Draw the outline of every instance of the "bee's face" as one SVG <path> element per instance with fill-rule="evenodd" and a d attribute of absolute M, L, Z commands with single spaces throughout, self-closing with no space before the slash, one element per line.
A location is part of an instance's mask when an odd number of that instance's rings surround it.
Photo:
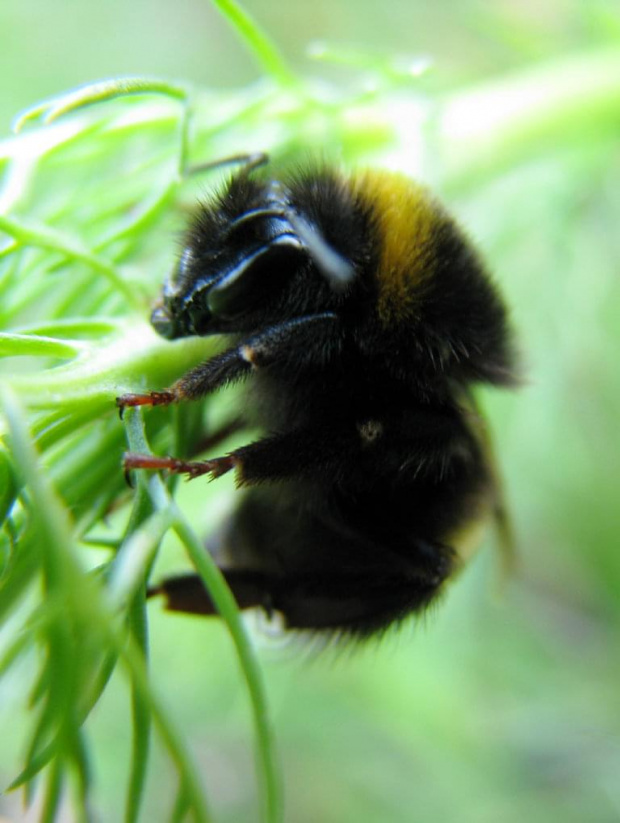
<path fill-rule="evenodd" d="M 348 180 L 328 171 L 311 171 L 302 176 L 289 175 L 285 182 L 258 180 L 244 172 L 232 178 L 221 194 L 201 206 L 186 236 L 180 259 L 150 319 L 158 333 L 168 339 L 216 334 L 258 334 L 275 325 L 311 315 L 332 312 L 341 317 L 347 332 L 365 350 L 394 360 L 393 351 L 408 351 L 406 370 L 414 381 L 457 379 L 512 383 L 510 337 L 506 330 L 505 311 L 474 252 L 454 222 L 424 188 L 400 176 L 383 173 L 362 173 Z"/>
<path fill-rule="evenodd" d="M 328 210 L 308 208 L 308 203 L 295 203 L 295 194 L 277 181 L 262 183 L 241 176 L 233 179 L 222 195 L 204 207 L 188 233 L 177 267 L 164 289 L 161 300 L 153 312 L 151 320 L 158 333 L 169 339 L 192 335 L 205 335 L 230 332 L 246 332 L 312 312 L 331 310 L 345 299 L 357 274 L 349 248 L 340 249 L 329 235 L 333 229 Z M 359 247 L 360 230 L 341 232 L 346 240 Z"/>
<path fill-rule="evenodd" d="M 296 272 L 308 264 L 308 257 L 287 219 L 269 208 L 247 211 L 221 229 L 209 245 L 195 243 L 191 237 L 184 249 L 175 272 L 163 290 L 162 301 L 155 309 L 151 319 L 156 330 L 163 336 L 169 339 L 190 335 L 202 335 L 230 331 L 240 331 L 251 327 L 257 313 L 265 321 L 268 308 Z"/>

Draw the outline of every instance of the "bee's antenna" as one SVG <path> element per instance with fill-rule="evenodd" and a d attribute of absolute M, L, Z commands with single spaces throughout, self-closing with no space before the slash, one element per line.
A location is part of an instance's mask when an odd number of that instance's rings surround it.
<path fill-rule="evenodd" d="M 243 173 L 248 174 L 269 162 L 269 155 L 264 152 L 258 152 L 254 153 L 232 155 L 228 157 L 191 166 L 185 172 L 186 176 L 191 176 L 230 165 L 241 165 Z"/>

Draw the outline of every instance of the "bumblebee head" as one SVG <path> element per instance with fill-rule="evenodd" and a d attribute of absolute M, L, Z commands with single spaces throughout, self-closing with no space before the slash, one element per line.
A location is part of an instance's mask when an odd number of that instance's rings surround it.
<path fill-rule="evenodd" d="M 514 357 L 504 304 L 469 241 L 452 218 L 426 188 L 401 175 L 383 171 L 366 171 L 347 177 L 325 168 L 307 168 L 282 180 L 266 180 L 244 171 L 233 177 L 220 195 L 200 207 L 186 235 L 179 262 L 150 318 L 156 330 L 166 338 L 223 333 L 252 333 L 287 320 L 332 310 L 341 317 L 344 331 L 356 336 L 362 349 L 374 347 L 388 363 L 396 360 L 389 351 L 408 352 L 421 381 L 447 378 L 509 384 L 514 382 Z"/>
<path fill-rule="evenodd" d="M 267 303 L 296 269 L 305 262 L 305 256 L 296 237 L 288 233 L 280 233 L 263 243 L 237 245 L 232 243 L 210 250 L 211 260 L 206 260 L 205 256 L 197 257 L 195 249 L 190 245 L 185 248 L 175 272 L 163 291 L 161 302 L 154 309 L 150 320 L 157 332 L 168 339 L 194 335 L 205 335 L 230 331 L 241 331 L 256 324 L 255 315 L 264 313 Z"/>
<path fill-rule="evenodd" d="M 354 264 L 325 238 L 320 219 L 326 217 L 307 209 L 308 202 L 295 203 L 294 194 L 278 181 L 260 182 L 243 173 L 233 178 L 221 196 L 201 207 L 188 233 L 176 268 L 163 290 L 161 299 L 154 309 L 150 319 L 157 332 L 168 339 L 192 335 L 247 331 L 268 323 L 329 308 L 343 298 L 356 273 Z"/>

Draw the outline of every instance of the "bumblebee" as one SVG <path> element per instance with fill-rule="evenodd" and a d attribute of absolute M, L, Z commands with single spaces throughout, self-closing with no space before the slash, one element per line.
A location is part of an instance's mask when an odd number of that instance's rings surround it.
<path fill-rule="evenodd" d="M 149 469 L 216 478 L 233 469 L 242 492 L 235 512 L 218 536 L 213 552 L 240 607 L 258 607 L 283 614 L 288 628 L 363 637 L 382 631 L 435 601 L 469 555 L 472 531 L 501 508 L 485 427 L 471 396 L 474 384 L 512 385 L 515 381 L 515 359 L 506 308 L 471 244 L 449 214 L 426 188 L 399 174 L 371 169 L 346 175 L 324 166 L 290 172 L 274 180 L 265 172 L 263 156 L 249 158 L 218 195 L 199 207 L 188 230 L 178 264 L 151 316 L 155 329 L 168 340 L 193 335 L 228 335 L 231 346 L 183 376 L 168 390 L 119 396 L 118 407 L 162 405 L 201 398 L 228 384 L 247 380 L 247 394 L 240 425 L 261 427 L 263 437 L 220 457 L 198 461 L 125 454 L 125 469 Z M 189 575 L 165 580 L 156 591 L 165 594 L 170 610 L 213 615 L 214 607 L 197 576 Z"/>

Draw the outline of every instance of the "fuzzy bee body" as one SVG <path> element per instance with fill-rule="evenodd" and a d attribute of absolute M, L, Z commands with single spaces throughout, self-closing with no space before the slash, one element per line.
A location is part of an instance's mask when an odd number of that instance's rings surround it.
<path fill-rule="evenodd" d="M 266 436 L 223 457 L 196 463 L 128 455 L 127 468 L 157 468 L 215 476 L 234 468 L 244 490 L 235 514 L 219 537 L 215 552 L 240 606 L 259 606 L 281 612 L 291 628 L 338 631 L 365 637 L 431 604 L 466 558 L 468 532 L 497 507 L 497 493 L 483 425 L 470 396 L 473 383 L 512 384 L 514 361 L 504 305 L 471 247 L 453 220 L 425 189 L 400 175 L 371 171 L 347 177 L 327 169 L 313 169 L 273 180 L 247 167 L 233 177 L 219 197 L 200 207 L 187 235 L 181 261 L 152 317 L 156 329 L 166 337 L 229 334 L 232 346 L 188 374 L 165 392 L 119 397 L 119 405 L 151 405 L 201 397 L 227 383 L 247 377 L 244 423 L 260 426 Z M 161 586 L 171 609 L 211 614 L 214 607 L 195 577 L 179 577 Z"/>

